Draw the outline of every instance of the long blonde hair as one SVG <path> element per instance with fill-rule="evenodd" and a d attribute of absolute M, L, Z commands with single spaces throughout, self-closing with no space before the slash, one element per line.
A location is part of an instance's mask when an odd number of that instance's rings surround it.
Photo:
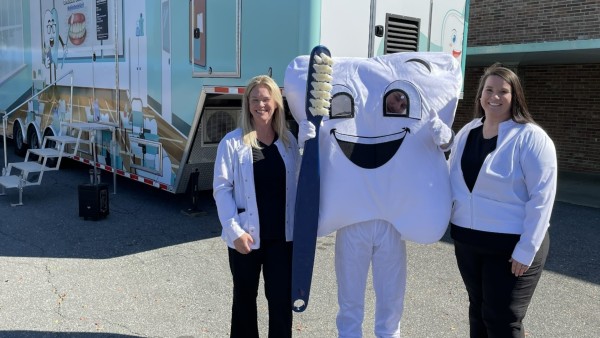
<path fill-rule="evenodd" d="M 251 79 L 244 92 L 242 103 L 242 114 L 239 122 L 239 126 L 242 130 L 243 134 L 243 142 L 248 145 L 259 150 L 261 148 L 258 142 L 255 128 L 249 106 L 249 96 L 251 92 L 256 86 L 261 85 L 267 87 L 277 107 L 275 110 L 271 123 L 274 130 L 285 145 L 289 146 L 289 140 L 287 132 L 288 128 L 285 118 L 285 114 L 282 95 L 280 90 L 275 81 L 271 78 L 265 75 L 260 75 Z"/>

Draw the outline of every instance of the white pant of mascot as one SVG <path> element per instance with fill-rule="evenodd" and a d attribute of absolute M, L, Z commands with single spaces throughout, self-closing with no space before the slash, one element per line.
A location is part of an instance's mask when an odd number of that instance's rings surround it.
<path fill-rule="evenodd" d="M 319 127 L 320 195 L 318 236 L 326 236 L 336 231 L 335 266 L 338 289 L 339 310 L 336 321 L 339 337 L 362 337 L 365 291 L 369 268 L 372 264 L 373 283 L 376 299 L 374 334 L 379 337 L 399 337 L 406 281 L 406 241 L 427 244 L 440 240 L 448 226 L 451 210 L 451 196 L 448 170 L 443 150 L 452 140 L 453 134 L 448 126 L 452 125 L 462 82 L 460 65 L 450 54 L 417 52 L 386 55 L 372 58 L 334 58 L 328 110 Z M 285 73 L 284 91 L 292 113 L 300 127 L 298 138 L 301 144 L 315 134 L 315 126 L 307 121 L 306 113 L 307 77 L 309 56 L 299 56 L 291 62 Z"/>

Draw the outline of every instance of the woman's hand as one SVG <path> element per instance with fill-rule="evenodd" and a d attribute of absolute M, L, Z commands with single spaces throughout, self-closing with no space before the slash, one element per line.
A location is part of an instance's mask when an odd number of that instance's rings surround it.
<path fill-rule="evenodd" d="M 529 268 L 529 266 L 523 264 L 511 258 L 511 259 L 508 261 L 512 263 L 511 269 L 511 273 L 512 273 L 517 277 L 519 277 L 523 275 Z"/>
<path fill-rule="evenodd" d="M 236 251 L 237 251 L 242 254 L 247 254 L 251 252 L 252 251 L 251 246 L 254 242 L 253 238 L 248 233 L 244 233 L 232 243 L 234 244 Z"/>

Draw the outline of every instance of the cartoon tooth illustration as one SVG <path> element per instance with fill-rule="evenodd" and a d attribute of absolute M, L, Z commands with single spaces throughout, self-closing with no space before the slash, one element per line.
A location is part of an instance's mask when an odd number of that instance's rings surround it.
<path fill-rule="evenodd" d="M 63 50 L 63 63 L 67 53 L 67 47 L 61 36 L 59 34 L 59 30 L 58 13 L 55 7 L 50 10 L 45 10 L 42 25 L 43 42 L 42 47 L 43 52 L 42 57 L 44 66 L 50 70 L 50 82 L 52 82 L 53 77 L 56 78 L 56 65 L 58 61 L 58 51 L 59 43 Z"/>
<path fill-rule="evenodd" d="M 45 11 L 43 20 L 42 27 L 44 34 L 43 50 L 44 52 L 44 65 L 48 68 L 57 61 L 58 55 L 58 45 L 57 43 L 60 37 L 58 30 L 58 15 L 57 11 L 54 7 L 53 9 Z"/>
<path fill-rule="evenodd" d="M 462 30 L 464 26 L 464 21 L 463 16 L 459 13 L 455 11 L 449 11 L 446 15 L 444 19 L 442 33 L 442 51 L 450 53 L 459 60 L 461 59 L 463 41 Z"/>

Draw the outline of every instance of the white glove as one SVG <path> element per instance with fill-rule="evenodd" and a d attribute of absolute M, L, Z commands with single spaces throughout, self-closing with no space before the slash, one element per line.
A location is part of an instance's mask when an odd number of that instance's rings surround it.
<path fill-rule="evenodd" d="M 429 126 L 432 133 L 433 140 L 436 145 L 440 147 L 444 151 L 449 149 L 453 141 L 454 137 L 454 132 L 440 119 L 435 111 L 431 111 L 431 115 L 434 117 L 429 121 Z"/>
<path fill-rule="evenodd" d="M 298 143 L 300 150 L 301 148 L 301 153 L 305 143 L 308 140 L 316 137 L 316 130 L 315 125 L 306 119 L 303 119 L 299 124 L 298 139 Z"/>

